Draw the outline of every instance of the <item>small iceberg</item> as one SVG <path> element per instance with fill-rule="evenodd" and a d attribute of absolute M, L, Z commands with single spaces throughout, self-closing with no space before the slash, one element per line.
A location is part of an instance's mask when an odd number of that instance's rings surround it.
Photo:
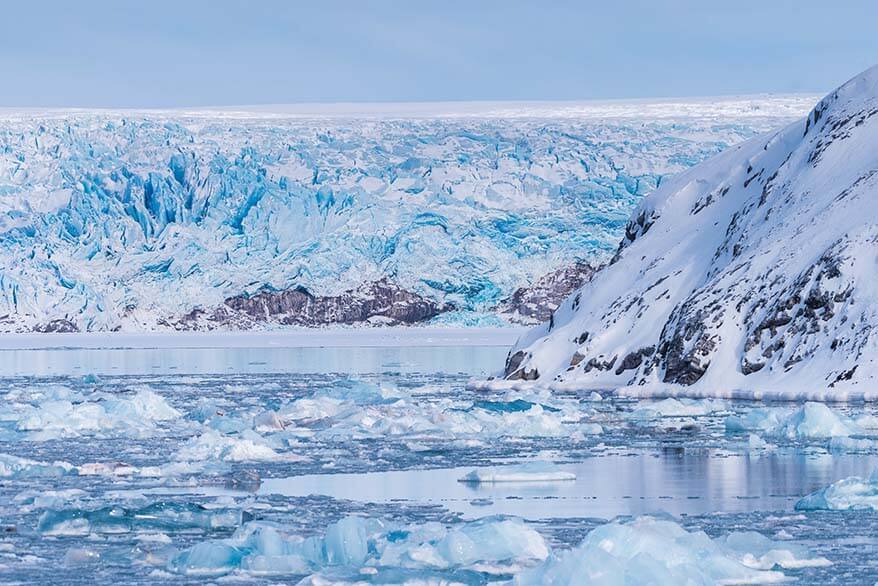
<path fill-rule="evenodd" d="M 385 569 L 392 573 L 404 568 L 420 571 L 443 569 L 494 568 L 503 575 L 540 562 L 549 555 L 549 548 L 541 535 L 518 518 L 488 517 L 452 527 L 433 522 L 417 525 L 401 526 L 375 518 L 347 517 L 328 526 L 322 535 L 302 537 L 292 528 L 263 521 L 251 521 L 244 524 L 229 538 L 201 542 L 179 553 L 167 562 L 168 571 L 189 576 L 216 576 L 238 571 L 264 576 L 294 574 L 340 570 L 339 579 L 325 580 L 312 576 L 316 583 L 351 583 L 345 571 L 356 576 L 375 575 Z"/>
<path fill-rule="evenodd" d="M 543 482 L 572 481 L 576 479 L 575 473 L 563 470 L 548 462 L 537 462 L 520 465 L 475 469 L 460 478 L 459 482 L 476 484 L 485 483 L 520 482 Z"/>
<path fill-rule="evenodd" d="M 858 477 L 851 477 L 840 480 L 826 487 L 804 497 L 796 503 L 795 509 L 801 511 L 842 511 L 865 510 L 878 511 L 878 471 L 869 479 Z"/>
<path fill-rule="evenodd" d="M 644 515 L 629 521 L 619 521 L 600 526 L 590 532 L 579 546 L 571 550 L 552 555 L 542 564 L 515 577 L 514 583 L 518 586 L 592 584 L 737 584 L 774 583 L 787 580 L 786 576 L 775 568 L 796 568 L 811 565 L 828 565 L 828 560 L 813 557 L 799 545 L 774 542 L 756 533 L 737 533 L 715 540 L 702 531 L 689 532 L 674 521 Z"/>
<path fill-rule="evenodd" d="M 824 404 L 816 402 L 807 402 L 800 408 L 791 412 L 785 409 L 754 409 L 743 417 L 731 416 L 725 419 L 725 430 L 732 433 L 749 432 L 761 432 L 766 435 L 776 437 L 783 437 L 793 440 L 825 439 L 836 437 L 846 437 L 861 434 L 862 430 L 855 422 L 838 414 Z"/>

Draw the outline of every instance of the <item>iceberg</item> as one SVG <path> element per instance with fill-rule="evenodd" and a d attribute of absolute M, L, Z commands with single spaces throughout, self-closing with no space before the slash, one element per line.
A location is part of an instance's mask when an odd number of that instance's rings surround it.
<path fill-rule="evenodd" d="M 381 568 L 447 569 L 479 567 L 499 564 L 508 570 L 522 564 L 532 564 L 548 557 L 548 547 L 540 534 L 515 518 L 489 517 L 450 528 L 437 523 L 409 526 L 401 526 L 381 520 L 361 517 L 347 517 L 328 526 L 322 535 L 303 538 L 280 525 L 254 521 L 248 522 L 227 539 L 202 542 L 180 553 L 168 562 L 168 569 L 172 572 L 191 575 L 218 575 L 238 570 L 260 575 L 277 574 L 303 574 L 335 568 L 346 568 L 359 576 L 365 567 L 375 573 Z"/>
<path fill-rule="evenodd" d="M 93 392 L 86 395 L 76 394 L 60 390 L 42 400 L 25 403 L 12 402 L 0 409 L 0 416 L 14 420 L 16 430 L 27 433 L 32 440 L 41 441 L 81 435 L 107 436 L 119 431 L 134 436 L 147 436 L 154 432 L 158 424 L 183 416 L 162 397 L 147 388 L 132 394 Z"/>
<path fill-rule="evenodd" d="M 781 408 L 762 408 L 750 410 L 745 416 L 728 416 L 725 421 L 726 430 L 733 433 L 755 431 L 766 435 L 794 440 L 826 439 L 840 437 L 847 437 L 863 433 L 862 429 L 853 421 L 838 414 L 823 403 L 807 402 L 801 407 L 792 411 Z"/>
<path fill-rule="evenodd" d="M 808 495 L 799 500 L 795 506 L 796 510 L 804 511 L 825 510 L 839 511 L 862 510 L 878 510 L 878 471 L 868 479 L 857 477 L 851 477 L 840 480 L 826 487 Z"/>
<path fill-rule="evenodd" d="M 713 540 L 703 532 L 689 532 L 674 521 L 646 516 L 627 521 L 612 522 L 592 530 L 578 547 L 568 551 L 553 554 L 542 564 L 515 577 L 514 583 L 520 586 L 589 584 L 595 586 L 643 583 L 672 586 L 681 584 L 756 584 L 781 582 L 788 579 L 770 563 L 776 559 L 783 560 L 790 567 L 799 567 L 796 563 L 824 565 L 828 561 L 812 559 L 804 549 L 785 544 L 776 544 L 750 533 L 744 535 L 732 534 L 724 539 Z"/>

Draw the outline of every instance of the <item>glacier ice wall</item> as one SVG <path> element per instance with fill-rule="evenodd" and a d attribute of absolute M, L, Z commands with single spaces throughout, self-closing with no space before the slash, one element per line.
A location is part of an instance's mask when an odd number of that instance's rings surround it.
<path fill-rule="evenodd" d="M 575 260 L 603 260 L 614 250 L 633 206 L 665 178 L 803 112 L 811 101 L 799 98 L 763 98 L 740 108 L 718 108 L 712 101 L 675 110 L 673 103 L 651 111 L 647 103 L 616 117 L 584 110 L 555 116 L 550 109 L 531 116 L 450 117 L 414 119 L 304 119 L 272 115 L 237 115 L 219 112 L 0 112 L 0 331 L 29 330 L 52 320 L 67 320 L 81 330 L 159 329 L 163 320 L 196 308 L 215 306 L 235 294 L 303 286 L 318 294 L 334 294 L 386 276 L 406 289 L 469 311 L 486 311 L 521 285 Z"/>

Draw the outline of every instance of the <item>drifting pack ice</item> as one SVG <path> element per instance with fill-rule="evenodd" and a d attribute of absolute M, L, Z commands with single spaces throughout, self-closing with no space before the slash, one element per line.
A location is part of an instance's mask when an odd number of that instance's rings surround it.
<path fill-rule="evenodd" d="M 660 393 L 809 396 L 819 398 L 876 397 L 878 298 L 876 284 L 878 164 L 878 67 L 870 68 L 821 100 L 805 119 L 730 149 L 663 184 L 636 207 L 614 259 L 588 283 L 565 300 L 550 320 L 526 334 L 510 353 L 505 377 L 589 388 L 612 387 L 634 394 Z"/>

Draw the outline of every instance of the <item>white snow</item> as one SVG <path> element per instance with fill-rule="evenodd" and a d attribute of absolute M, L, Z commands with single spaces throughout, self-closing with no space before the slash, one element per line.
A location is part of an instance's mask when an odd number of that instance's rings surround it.
<path fill-rule="evenodd" d="M 875 226 L 878 174 L 878 67 L 867 70 L 822 99 L 806 119 L 728 150 L 665 183 L 644 199 L 633 213 L 617 259 L 559 307 L 552 320 L 521 337 L 513 351 L 523 355 L 518 374 L 539 375 L 536 384 L 557 389 L 617 389 L 626 396 L 664 396 L 778 398 L 828 400 L 878 399 L 878 287 L 874 278 L 874 260 L 878 251 L 878 230 Z M 517 389 L 528 386 L 516 380 Z"/>

